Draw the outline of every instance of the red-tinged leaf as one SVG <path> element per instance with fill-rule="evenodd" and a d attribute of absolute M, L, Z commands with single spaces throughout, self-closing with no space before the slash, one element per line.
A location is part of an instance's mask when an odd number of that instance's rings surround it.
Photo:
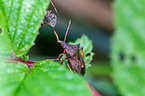
<path fill-rule="evenodd" d="M 93 95 L 94 96 L 101 96 L 89 83 L 88 85 L 90 88 Z"/>

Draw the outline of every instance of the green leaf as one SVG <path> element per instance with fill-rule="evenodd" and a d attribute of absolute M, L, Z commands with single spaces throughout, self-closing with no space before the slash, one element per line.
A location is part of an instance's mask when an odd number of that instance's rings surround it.
<path fill-rule="evenodd" d="M 13 63 L 9 64 L 5 62 L 1 62 L 0 73 L 0 92 L 1 96 L 47 96 L 45 95 L 52 96 L 91 96 L 91 90 L 89 90 L 87 83 L 82 78 L 82 77 L 76 74 L 74 74 L 60 65 L 60 64 L 53 62 L 46 61 L 42 61 L 35 64 L 34 65 L 35 68 L 32 69 L 30 73 L 28 73 L 29 69 L 26 65 L 21 63 L 15 64 Z"/>
<path fill-rule="evenodd" d="M 145 1 L 143 0 L 115 0 L 114 5 L 115 25 L 115 33 L 113 37 L 112 44 L 112 51 L 111 55 L 112 59 L 112 65 L 114 70 L 113 74 L 114 80 L 118 88 L 123 96 L 144 96 L 145 92 L 144 90 L 145 88 L 145 63 L 144 65 L 145 59 L 145 37 L 144 33 L 145 27 L 145 11 L 144 13 L 145 5 L 144 7 Z"/>
<path fill-rule="evenodd" d="M 29 50 L 34 44 L 34 40 L 35 40 L 38 33 L 38 29 L 45 13 L 46 8 L 47 8 L 50 1 L 48 0 L 0 0 L 0 16 L 2 17 L 0 20 L 3 24 L 1 24 L 1 28 L 2 28 L 5 35 L 9 34 L 9 38 L 7 41 L 10 39 L 10 45 L 8 44 L 9 47 L 11 44 L 12 49 L 17 57 L 21 57 L 26 54 Z"/>
<path fill-rule="evenodd" d="M 86 63 L 85 62 L 86 68 L 87 68 L 92 65 L 89 63 L 92 61 L 94 54 L 92 51 L 93 49 L 93 45 L 91 40 L 88 39 L 90 38 L 86 37 L 88 36 L 82 35 L 82 37 L 78 39 L 74 42 L 69 42 L 69 44 L 73 44 L 74 45 L 80 44 L 81 47 L 83 47 L 84 60 Z M 80 50 L 80 52 L 81 52 L 81 51 Z"/>
<path fill-rule="evenodd" d="M 0 23 L 1 21 L 0 26 L 0 31 L 1 29 L 0 38 L 0 56 L 6 56 L 11 54 L 11 45 L 9 37 L 7 28 L 5 27 L 7 27 L 3 13 L 0 7 Z M 0 5 L 1 7 L 1 2 Z"/>

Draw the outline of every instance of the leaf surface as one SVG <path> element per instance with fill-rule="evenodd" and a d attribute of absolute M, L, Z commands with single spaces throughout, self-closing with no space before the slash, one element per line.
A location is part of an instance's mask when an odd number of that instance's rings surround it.
<path fill-rule="evenodd" d="M 35 64 L 34 67 L 30 73 L 27 72 L 29 72 L 29 68 L 24 64 L 20 63 L 16 64 L 12 63 L 1 62 L 0 73 L 0 94 L 3 96 L 46 96 L 46 94 L 50 96 L 92 96 L 91 91 L 88 87 L 87 83 L 78 75 L 71 72 L 58 64 L 58 63 L 46 61 L 42 61 Z"/>
<path fill-rule="evenodd" d="M 40 26 L 40 24 L 45 14 L 45 11 L 48 6 L 49 2 L 49 0 L 0 0 L 0 14 L 2 18 L 0 22 L 4 23 L 2 27 L 4 28 L 1 28 L 5 31 L 8 31 L 4 34 L 8 34 L 11 44 L 12 49 L 16 56 L 17 57 L 21 57 L 26 54 L 29 50 L 34 44 L 34 40 L 35 40 L 38 33 L 38 29 Z"/>
<path fill-rule="evenodd" d="M 115 33 L 112 40 L 112 51 L 111 55 L 112 59 L 112 65 L 114 70 L 113 74 L 114 80 L 119 89 L 123 96 L 143 96 L 145 93 L 144 88 L 145 90 L 145 77 L 144 79 L 145 73 L 145 65 L 144 67 L 145 58 L 144 60 L 145 54 L 145 50 L 144 52 L 145 46 L 145 37 L 144 33 L 145 27 L 145 14 L 144 10 L 145 6 L 144 7 L 145 1 L 143 0 L 137 0 L 139 1 L 134 0 L 130 0 L 126 1 L 127 0 L 115 0 L 114 5 L 115 25 Z"/>

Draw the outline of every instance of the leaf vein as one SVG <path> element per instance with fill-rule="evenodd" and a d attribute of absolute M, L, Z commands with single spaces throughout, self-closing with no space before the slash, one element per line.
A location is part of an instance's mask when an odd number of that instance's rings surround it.
<path fill-rule="evenodd" d="M 18 92 L 21 88 L 21 87 L 23 84 L 28 74 L 26 73 L 23 80 L 21 82 L 16 89 L 13 95 L 13 96 L 17 96 Z"/>
<path fill-rule="evenodd" d="M 16 52 L 19 51 L 20 46 L 21 47 L 23 39 L 25 38 L 27 31 L 29 28 L 29 26 L 31 22 L 31 18 L 32 18 L 34 13 L 36 10 L 38 6 L 37 5 L 39 5 L 40 2 L 36 2 L 38 3 L 35 5 L 35 8 L 32 13 L 28 21 L 30 21 L 27 25 L 26 29 L 27 28 L 25 31 L 25 33 L 22 38 L 19 44 L 19 47 L 18 47 Z"/>
<path fill-rule="evenodd" d="M 12 42 L 14 42 L 14 37 L 15 39 L 16 32 L 18 29 L 18 22 L 20 17 L 21 7 L 22 9 L 22 4 L 24 0 L 21 0 L 20 8 L 19 9 L 18 16 L 16 22 L 16 29 L 15 29 Z"/>

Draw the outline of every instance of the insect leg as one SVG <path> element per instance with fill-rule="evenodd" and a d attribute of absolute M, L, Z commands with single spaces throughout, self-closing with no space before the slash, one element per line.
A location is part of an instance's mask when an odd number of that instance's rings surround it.
<path fill-rule="evenodd" d="M 60 59 L 64 54 L 64 53 L 60 55 L 59 55 L 57 59 L 56 60 L 56 61 L 60 60 Z"/>
<path fill-rule="evenodd" d="M 71 68 L 70 67 L 69 63 L 67 63 L 67 65 L 70 71 L 73 72 Z"/>
<path fill-rule="evenodd" d="M 54 27 L 53 26 L 54 32 L 55 36 L 56 34 L 57 42 L 60 43 L 62 42 L 60 41 L 57 33 L 56 32 Z"/>
<path fill-rule="evenodd" d="M 68 57 L 63 58 L 63 59 L 60 64 L 62 65 L 64 60 Z"/>
<path fill-rule="evenodd" d="M 84 57 L 83 48 L 84 47 L 80 47 L 79 50 L 82 50 L 82 57 Z"/>
<path fill-rule="evenodd" d="M 66 39 L 70 26 L 71 22 L 71 18 L 69 21 L 69 24 L 67 28 L 64 40 L 65 43 Z"/>
<path fill-rule="evenodd" d="M 50 1 L 51 3 L 54 8 L 55 12 L 58 13 L 58 12 L 55 6 L 51 0 Z"/>
<path fill-rule="evenodd" d="M 56 61 L 60 60 L 60 59 L 64 54 L 64 53 L 60 55 L 59 55 L 57 59 L 48 59 L 45 61 Z"/>

